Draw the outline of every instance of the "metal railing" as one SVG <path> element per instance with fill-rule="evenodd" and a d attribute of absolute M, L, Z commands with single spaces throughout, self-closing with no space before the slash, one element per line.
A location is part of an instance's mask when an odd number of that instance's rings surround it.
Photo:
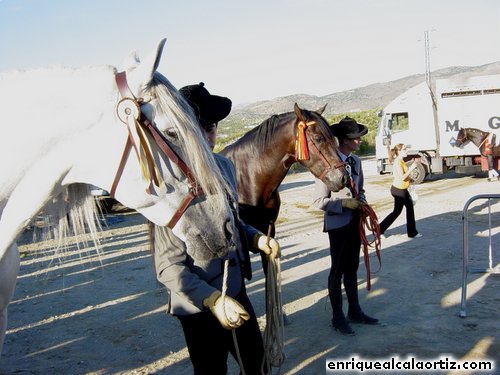
<path fill-rule="evenodd" d="M 491 199 L 500 199 L 500 194 L 483 194 L 474 196 L 468 200 L 464 206 L 462 218 L 463 222 L 463 274 L 462 289 L 461 304 L 460 317 L 466 317 L 466 303 L 467 283 L 467 279 L 469 271 L 469 265 L 468 222 L 468 209 L 471 203 L 480 199 L 487 199 L 488 203 L 488 219 L 489 253 L 488 252 L 489 260 L 489 267 L 485 269 L 475 269 L 474 272 L 493 272 L 492 235 L 491 231 L 492 227 L 491 218 Z"/>

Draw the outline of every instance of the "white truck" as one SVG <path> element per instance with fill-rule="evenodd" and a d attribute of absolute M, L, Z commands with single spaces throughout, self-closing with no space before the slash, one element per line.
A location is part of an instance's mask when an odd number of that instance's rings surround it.
<path fill-rule="evenodd" d="M 382 110 L 376 137 L 376 147 L 377 169 L 380 174 L 391 172 L 392 166 L 388 157 L 389 149 L 399 143 L 407 144 L 408 151 L 408 165 L 417 161 L 417 167 L 411 175 L 415 183 L 421 183 L 425 177 L 434 173 L 443 173 L 451 169 L 458 173 L 472 173 L 487 169 L 486 162 L 481 158 L 478 147 L 470 142 L 464 147 L 460 148 L 454 146 L 459 128 L 473 128 L 496 133 L 496 139 L 500 139 L 500 75 L 490 75 L 436 80 L 430 87 L 424 82 L 410 89 L 395 99 Z"/>

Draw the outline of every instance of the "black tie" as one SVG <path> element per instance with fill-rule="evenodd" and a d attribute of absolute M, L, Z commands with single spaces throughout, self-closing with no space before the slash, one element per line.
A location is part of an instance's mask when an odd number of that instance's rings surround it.
<path fill-rule="evenodd" d="M 349 164 L 349 165 L 351 169 L 351 173 L 352 175 L 356 175 L 358 174 L 356 170 L 356 163 L 355 159 L 351 156 L 350 156 L 346 158 L 346 163 Z"/>

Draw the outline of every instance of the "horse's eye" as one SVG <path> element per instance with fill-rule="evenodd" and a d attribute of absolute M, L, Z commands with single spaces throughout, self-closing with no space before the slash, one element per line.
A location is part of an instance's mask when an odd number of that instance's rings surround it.
<path fill-rule="evenodd" d="M 175 139 L 179 139 L 178 138 L 177 132 L 172 128 L 170 128 L 166 130 L 166 133 L 165 131 L 167 137 Z"/>
<path fill-rule="evenodd" d="M 321 143 L 325 141 L 325 139 L 323 135 L 319 134 L 315 134 L 313 138 L 316 144 L 317 143 Z"/>

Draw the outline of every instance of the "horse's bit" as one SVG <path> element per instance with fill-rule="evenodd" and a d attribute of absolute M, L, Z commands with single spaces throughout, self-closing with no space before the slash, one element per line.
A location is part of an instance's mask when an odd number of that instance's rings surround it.
<path fill-rule="evenodd" d="M 126 76 L 126 72 L 115 73 L 115 79 L 122 98 L 117 105 L 117 113 L 121 121 L 127 125 L 128 131 L 128 135 L 127 140 L 117 172 L 110 191 L 110 196 L 114 197 L 116 189 L 123 172 L 129 154 L 132 147 L 135 149 L 137 156 L 142 167 L 144 176 L 149 179 L 150 183 L 153 182 L 158 186 L 161 178 L 159 175 L 149 150 L 145 133 L 146 129 L 153 137 L 161 151 L 168 157 L 171 162 L 175 163 L 187 178 L 189 187 L 189 192 L 183 200 L 170 220 L 167 225 L 171 230 L 173 228 L 194 199 L 202 195 L 203 192 L 190 169 L 171 147 L 163 135 L 157 128 L 141 111 L 141 105 L 144 103 L 143 98 L 136 98 L 128 86 Z M 140 144 L 139 146 L 135 140 L 133 134 L 135 126 L 131 126 L 130 122 L 135 122 L 140 129 L 136 130 Z M 141 150 L 145 155 L 147 167 L 141 159 Z M 149 192 L 149 186 L 147 190 Z"/>

